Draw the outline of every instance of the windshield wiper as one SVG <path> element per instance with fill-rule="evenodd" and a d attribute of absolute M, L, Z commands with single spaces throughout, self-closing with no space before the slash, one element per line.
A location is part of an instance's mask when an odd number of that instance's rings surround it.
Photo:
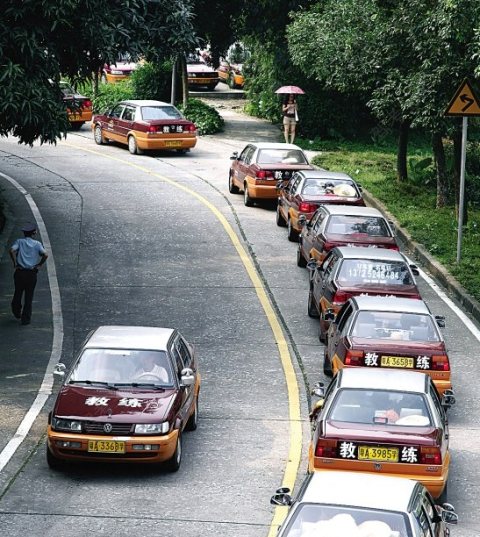
<path fill-rule="evenodd" d="M 133 382 L 131 383 L 115 383 L 115 387 L 136 387 L 134 388 L 140 387 L 144 387 L 153 388 L 157 390 L 165 391 L 165 387 L 152 383 L 141 383 Z"/>
<path fill-rule="evenodd" d="M 116 390 L 117 389 L 114 383 L 105 382 L 101 381 L 81 380 L 71 380 L 70 379 L 69 384 L 79 384 L 98 385 L 105 386 L 110 389 Z"/>

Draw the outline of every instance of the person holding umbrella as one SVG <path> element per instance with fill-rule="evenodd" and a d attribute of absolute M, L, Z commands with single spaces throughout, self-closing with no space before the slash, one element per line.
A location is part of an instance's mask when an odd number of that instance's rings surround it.
<path fill-rule="evenodd" d="M 300 88 L 296 86 L 282 86 L 281 88 L 277 89 L 275 93 L 280 94 L 285 94 L 286 96 L 283 101 L 282 110 L 285 142 L 293 144 L 296 132 L 296 125 L 298 121 L 298 112 L 297 107 L 296 94 L 304 94 L 304 91 Z"/>

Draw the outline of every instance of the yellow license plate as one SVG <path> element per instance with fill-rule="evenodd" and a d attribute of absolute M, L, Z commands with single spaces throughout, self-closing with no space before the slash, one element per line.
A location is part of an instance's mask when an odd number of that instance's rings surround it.
<path fill-rule="evenodd" d="M 125 453 L 125 442 L 121 441 L 97 441 L 89 440 L 88 443 L 88 452 L 109 453 Z"/>
<path fill-rule="evenodd" d="M 385 462 L 397 462 L 398 458 L 399 452 L 397 448 L 387 448 L 379 447 L 363 446 L 359 446 L 358 451 L 358 460 L 367 460 Z"/>
<path fill-rule="evenodd" d="M 165 144 L 166 147 L 180 147 L 182 146 L 182 142 L 181 141 L 171 140 L 170 141 L 166 141 Z"/>
<path fill-rule="evenodd" d="M 408 368 L 414 368 L 414 361 L 413 357 L 409 357 L 387 356 L 381 356 L 381 366 L 385 367 Z"/>

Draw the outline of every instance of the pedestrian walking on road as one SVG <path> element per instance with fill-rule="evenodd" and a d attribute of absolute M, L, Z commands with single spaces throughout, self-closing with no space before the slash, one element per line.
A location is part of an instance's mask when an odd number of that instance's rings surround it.
<path fill-rule="evenodd" d="M 44 264 L 48 256 L 41 242 L 34 239 L 38 228 L 33 224 L 27 224 L 21 228 L 25 237 L 16 240 L 13 244 L 9 252 L 14 266 L 14 281 L 15 289 L 13 298 L 11 304 L 12 312 L 16 319 L 21 319 L 21 325 L 26 325 L 30 324 L 32 311 L 32 304 L 34 291 L 37 281 L 38 268 Z M 22 295 L 24 300 L 22 309 Z"/>
<path fill-rule="evenodd" d="M 285 142 L 293 144 L 295 137 L 296 130 L 296 126 L 298 119 L 297 102 L 294 94 L 289 94 L 284 100 L 282 108 L 283 118 L 284 132 Z"/>

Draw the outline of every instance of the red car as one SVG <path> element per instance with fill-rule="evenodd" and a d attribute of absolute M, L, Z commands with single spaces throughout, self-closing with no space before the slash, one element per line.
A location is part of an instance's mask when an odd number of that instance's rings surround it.
<path fill-rule="evenodd" d="M 360 188 L 351 177 L 346 174 L 321 170 L 306 170 L 296 172 L 287 184 L 280 185 L 277 209 L 276 222 L 278 226 L 288 226 L 288 239 L 295 242 L 302 229 L 298 219 L 303 216 L 309 221 L 320 205 L 331 204 L 366 206 Z"/>
<path fill-rule="evenodd" d="M 330 322 L 328 318 L 330 313 L 338 314 L 339 310 L 350 297 L 361 295 L 394 296 L 417 299 L 421 299 L 420 293 L 416 285 L 414 274 L 418 274 L 418 268 L 410 263 L 402 253 L 382 248 L 378 249 L 351 247 L 338 247 L 331 250 L 327 255 L 323 263 L 319 264 L 312 259 L 306 267 L 311 271 L 308 304 L 308 316 L 320 319 L 320 329 L 319 336 L 321 341 L 325 341 Z"/>
<path fill-rule="evenodd" d="M 299 246 L 297 252 L 297 266 L 305 267 L 309 259 L 314 258 L 321 263 L 329 251 L 336 246 L 357 246 L 375 248 L 383 248 L 399 250 L 393 231 L 389 223 L 379 210 L 369 207 L 363 207 L 340 205 L 321 205 L 309 222 L 301 222 L 303 227 L 299 240 Z"/>

